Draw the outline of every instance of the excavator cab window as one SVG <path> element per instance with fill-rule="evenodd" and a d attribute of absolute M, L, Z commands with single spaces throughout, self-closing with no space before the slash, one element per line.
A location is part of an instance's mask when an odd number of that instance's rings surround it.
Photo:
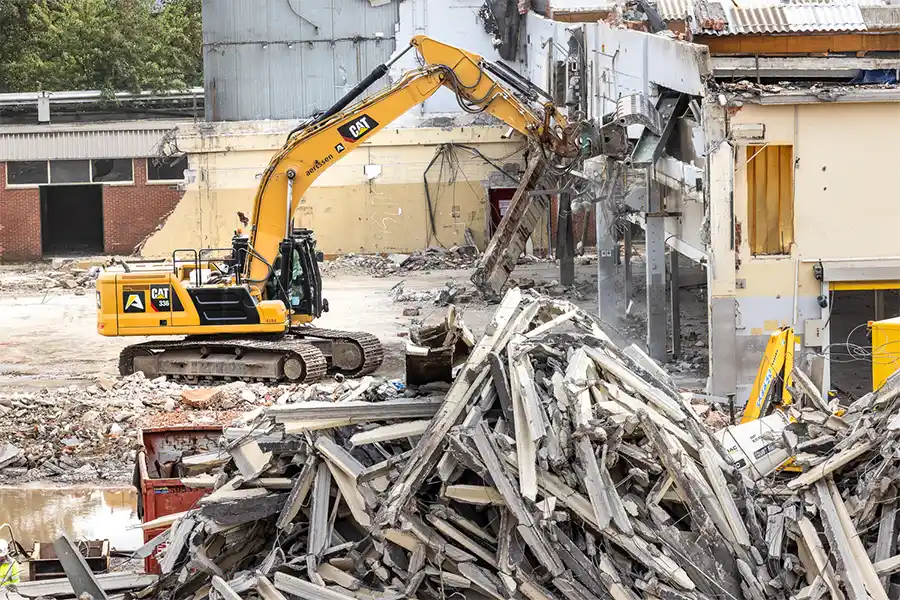
<path fill-rule="evenodd" d="M 266 284 L 266 298 L 282 300 L 293 314 L 311 315 L 317 317 L 327 309 L 321 293 L 322 288 L 321 277 L 318 265 L 322 253 L 315 250 L 315 241 L 310 230 L 296 229 L 291 237 L 282 241 L 281 250 L 273 265 L 273 272 Z M 290 256 L 290 266 L 286 273 L 282 267 L 285 256 Z"/>

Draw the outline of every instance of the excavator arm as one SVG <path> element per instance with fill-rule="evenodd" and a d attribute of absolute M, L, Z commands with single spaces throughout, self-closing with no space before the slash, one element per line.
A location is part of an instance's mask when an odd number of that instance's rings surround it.
<path fill-rule="evenodd" d="M 388 68 L 405 50 L 374 70 L 370 76 L 316 120 L 292 132 L 282 149 L 275 154 L 263 174 L 255 197 L 249 239 L 249 249 L 244 276 L 254 296 L 261 297 L 283 240 L 291 235 L 291 220 L 300 200 L 312 184 L 324 171 L 410 109 L 425 101 L 444 86 L 453 91 L 462 108 L 468 112 L 488 112 L 558 156 L 573 157 L 578 155 L 577 132 L 554 107 L 552 101 L 539 102 L 540 91 L 508 68 L 487 62 L 480 56 L 423 36 L 416 36 L 409 46 L 416 49 L 425 66 L 407 72 L 391 86 L 348 107 L 365 88 L 386 73 Z M 510 87 L 527 100 L 523 101 L 511 92 Z"/>

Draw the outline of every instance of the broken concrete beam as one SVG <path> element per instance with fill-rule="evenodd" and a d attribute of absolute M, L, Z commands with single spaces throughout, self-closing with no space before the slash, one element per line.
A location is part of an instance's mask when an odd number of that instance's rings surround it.
<path fill-rule="evenodd" d="M 272 457 L 272 452 L 263 453 L 258 444 L 255 440 L 250 440 L 231 449 L 229 451 L 238 469 L 245 481 L 249 481 L 258 477 L 267 469 Z"/>
<path fill-rule="evenodd" d="M 258 593 L 263 600 L 287 600 L 285 596 L 279 592 L 268 578 L 258 571 L 256 574 L 257 590 Z"/>
<path fill-rule="evenodd" d="M 241 596 L 233 590 L 227 582 L 217 575 L 213 575 L 211 580 L 212 586 L 225 600 L 241 600 Z"/>
<path fill-rule="evenodd" d="M 445 487 L 442 493 L 444 497 L 463 503 L 479 505 L 490 505 L 501 506 L 505 505 L 502 495 L 493 488 L 488 486 L 466 485 L 452 485 Z"/>
<path fill-rule="evenodd" d="M 306 459 L 299 475 L 294 481 L 294 485 L 279 515 L 276 525 L 279 529 L 285 529 L 295 518 L 304 504 L 312 484 L 316 471 L 316 457 L 310 454 Z"/>
<path fill-rule="evenodd" d="M 283 493 L 272 493 L 263 488 L 250 488 L 233 491 L 210 500 L 211 496 L 204 497 L 199 502 L 201 515 L 210 519 L 221 525 L 238 525 L 260 520 L 272 515 L 279 513 L 289 494 Z"/>
<path fill-rule="evenodd" d="M 275 417 L 275 423 L 289 423 L 293 421 L 304 421 L 334 419 L 347 419 L 349 423 L 364 423 L 372 421 L 385 421 L 430 418 L 434 416 L 443 404 L 443 397 L 427 397 L 423 399 L 417 398 L 408 398 L 378 402 L 367 402 L 357 401 L 335 402 L 310 401 L 269 407 L 267 412 Z"/>
<path fill-rule="evenodd" d="M 319 462 L 317 468 L 312 488 L 312 497 L 310 509 L 309 526 L 307 537 L 307 559 L 313 562 L 308 563 L 310 570 L 316 570 L 321 555 L 328 543 L 330 538 L 328 522 L 330 495 L 332 478 L 328 466 L 325 462 Z"/>
<path fill-rule="evenodd" d="M 544 171 L 545 162 L 540 151 L 536 149 L 532 154 L 526 169 L 503 217 L 483 254 L 478 261 L 471 278 L 476 288 L 487 298 L 499 298 L 502 289 L 516 265 L 519 257 L 525 250 L 526 242 L 549 209 L 549 197 L 541 195 L 532 195 L 528 192 L 536 187 Z"/>
<path fill-rule="evenodd" d="M 504 336 L 509 323 L 522 301 L 521 291 L 513 288 L 505 296 L 487 329 L 486 335 L 480 340 L 448 391 L 428 430 L 420 437 L 413 454 L 400 476 L 391 489 L 376 518 L 377 523 L 382 526 L 395 522 L 397 518 L 437 463 L 440 457 L 439 453 L 451 428 L 455 426 L 465 411 L 482 381 L 488 377 L 489 367 L 482 365 Z"/>
<path fill-rule="evenodd" d="M 875 446 L 874 442 L 868 441 L 859 443 L 852 447 L 829 458 L 829 459 L 798 476 L 788 483 L 788 487 L 795 490 L 808 486 L 831 474 L 843 466 L 848 464 L 866 452 L 870 451 Z"/>
<path fill-rule="evenodd" d="M 412 437 L 416 437 L 424 433 L 431 422 L 427 420 L 415 420 L 383 426 L 364 431 L 358 432 L 351 437 L 349 441 L 352 446 L 357 446 Z"/>
<path fill-rule="evenodd" d="M 108 596 L 87 564 L 85 558 L 80 551 L 72 542 L 64 532 L 60 537 L 53 542 L 54 551 L 70 582 L 76 596 L 87 595 L 94 600 L 108 600 Z"/>
<path fill-rule="evenodd" d="M 283 592 L 308 600 L 355 600 L 353 595 L 345 594 L 330 589 L 319 586 L 282 572 L 276 572 L 274 578 L 274 584 L 277 589 Z"/>
<path fill-rule="evenodd" d="M 172 533 L 171 533 L 162 559 L 159 563 L 161 572 L 165 574 L 171 573 L 181 556 L 187 550 L 189 537 L 197 524 L 196 518 L 186 515 L 178 520 L 172 527 Z"/>
<path fill-rule="evenodd" d="M 15 588 L 19 595 L 30 598 L 77 597 L 71 583 L 68 578 L 56 578 L 31 581 L 23 581 Z M 112 593 L 145 588 L 153 583 L 158 579 L 158 575 L 122 572 L 124 573 L 112 573 L 96 574 L 94 577 L 98 585 L 107 593 Z"/>

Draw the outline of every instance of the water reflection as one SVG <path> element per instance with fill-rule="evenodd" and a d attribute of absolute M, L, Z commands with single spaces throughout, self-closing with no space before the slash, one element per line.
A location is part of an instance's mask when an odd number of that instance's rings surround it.
<path fill-rule="evenodd" d="M 120 550 L 134 550 L 143 543 L 141 529 L 127 529 L 139 523 L 136 510 L 136 491 L 132 488 L 114 488 L 100 489 L 80 486 L 60 488 L 22 488 L 0 487 L 0 523 L 10 523 L 18 541 L 29 551 L 35 541 L 50 542 L 61 532 L 65 532 L 74 539 L 109 539 L 111 547 Z"/>

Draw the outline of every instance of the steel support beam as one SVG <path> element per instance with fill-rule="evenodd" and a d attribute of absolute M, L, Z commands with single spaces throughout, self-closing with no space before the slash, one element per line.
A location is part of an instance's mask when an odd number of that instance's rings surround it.
<path fill-rule="evenodd" d="M 624 289 L 626 313 L 628 312 L 628 307 L 633 298 L 633 280 L 632 265 L 633 241 L 632 237 L 633 224 L 627 220 L 625 221 L 624 240 Z"/>
<path fill-rule="evenodd" d="M 575 250 L 571 201 L 572 197 L 570 189 L 561 189 L 558 195 L 557 236 L 557 255 L 560 265 L 560 284 L 565 287 L 572 286 L 575 278 L 574 261 Z"/>
<path fill-rule="evenodd" d="M 618 321 L 615 280 L 618 249 L 615 231 L 615 221 L 612 197 L 616 186 L 616 181 L 619 176 L 619 170 L 617 165 L 608 162 L 606 180 L 599 192 L 600 200 L 595 205 L 596 241 L 598 260 L 597 272 L 598 276 L 598 316 L 607 323 L 614 324 Z"/>
<path fill-rule="evenodd" d="M 680 317 L 680 289 L 679 256 L 678 252 L 673 250 L 669 254 L 669 274 L 670 296 L 670 303 L 672 323 L 672 341 L 673 359 L 681 358 L 681 340 Z"/>
<path fill-rule="evenodd" d="M 80 597 L 85 593 L 89 594 L 94 600 L 108 600 L 108 596 L 101 586 L 88 566 L 84 558 L 64 532 L 60 537 L 53 542 L 53 546 L 59 560 L 71 584 L 76 597 Z"/>

